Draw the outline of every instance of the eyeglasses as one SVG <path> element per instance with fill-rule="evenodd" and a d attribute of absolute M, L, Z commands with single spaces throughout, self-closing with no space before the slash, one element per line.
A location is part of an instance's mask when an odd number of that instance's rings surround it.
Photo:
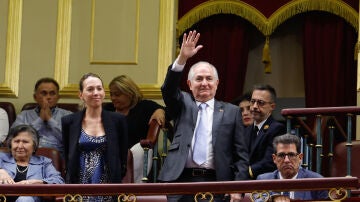
<path fill-rule="evenodd" d="M 273 102 L 268 102 L 261 100 L 255 99 L 251 99 L 250 101 L 251 105 L 255 105 L 253 104 L 257 103 L 259 107 L 260 105 L 261 107 L 265 105 L 266 104 L 270 104 Z"/>
<path fill-rule="evenodd" d="M 299 154 L 297 153 L 289 152 L 291 153 L 279 153 L 275 154 L 279 159 L 284 160 L 285 160 L 286 156 L 290 159 L 288 160 L 295 160 Z"/>

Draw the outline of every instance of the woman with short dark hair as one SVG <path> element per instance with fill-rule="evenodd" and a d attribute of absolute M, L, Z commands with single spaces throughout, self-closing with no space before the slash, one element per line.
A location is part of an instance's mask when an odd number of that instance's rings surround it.
<path fill-rule="evenodd" d="M 32 127 L 28 125 L 18 125 L 10 130 L 7 141 L 7 144 L 10 150 L 10 153 L 0 153 L 0 183 L 3 184 L 62 184 L 64 181 L 60 173 L 53 165 L 51 159 L 41 156 L 34 155 L 39 145 L 39 139 L 37 131 Z M 39 197 L 29 196 L 22 196 L 18 197 L 8 197 L 7 201 L 27 202 L 36 201 L 41 201 Z"/>

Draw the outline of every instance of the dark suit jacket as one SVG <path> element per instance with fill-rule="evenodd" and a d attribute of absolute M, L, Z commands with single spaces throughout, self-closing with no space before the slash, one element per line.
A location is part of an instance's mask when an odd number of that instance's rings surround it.
<path fill-rule="evenodd" d="M 314 191 L 295 191 L 294 196 L 295 199 L 302 200 L 311 200 L 324 199 L 328 198 L 328 191 L 321 190 L 318 190 Z M 305 169 L 300 168 L 298 172 L 298 174 L 297 179 L 306 178 L 320 178 L 324 177 L 315 172 Z M 276 171 L 259 175 L 256 180 L 275 179 L 279 179 L 279 172 L 277 169 Z M 276 195 L 275 191 L 274 192 L 269 194 L 273 195 Z"/>
<path fill-rule="evenodd" d="M 164 109 L 162 106 L 155 102 L 151 100 L 141 100 L 132 108 L 126 116 L 126 118 L 128 126 L 128 141 L 129 149 L 136 144 L 142 139 L 146 139 L 147 133 L 149 129 L 149 125 L 148 123 L 153 113 L 158 109 Z M 113 105 L 112 103 L 109 103 L 104 106 L 104 110 L 105 109 L 109 111 L 114 111 L 116 110 Z"/>
<path fill-rule="evenodd" d="M 248 142 L 249 148 L 249 161 L 253 176 L 252 178 L 255 179 L 260 174 L 276 170 L 276 166 L 273 162 L 272 155 L 274 152 L 272 144 L 274 137 L 285 134 L 286 133 L 286 129 L 284 125 L 278 122 L 270 116 L 263 125 L 261 129 L 259 129 L 258 135 L 255 140 L 255 142 L 252 141 L 252 131 L 254 130 L 254 126 L 250 126 L 245 129 L 245 133 L 248 139 L 249 143 Z"/>
<path fill-rule="evenodd" d="M 214 108 L 212 132 L 212 144 L 214 151 L 216 177 L 218 181 L 241 180 L 248 179 L 248 154 L 247 147 L 243 132 L 243 127 L 241 117 L 241 112 L 237 106 L 215 100 Z M 197 119 L 198 112 L 198 108 L 194 99 L 190 94 L 180 91 L 179 86 L 182 72 L 174 72 L 169 69 L 164 83 L 161 89 L 164 101 L 169 111 L 170 116 L 174 121 L 174 138 L 168 150 L 168 154 L 163 166 L 159 175 L 159 180 L 164 181 L 173 181 L 177 179 L 183 171 L 191 144 Z"/>
<path fill-rule="evenodd" d="M 106 152 L 107 166 L 109 166 L 111 183 L 121 183 L 122 177 L 125 175 L 126 169 L 128 146 L 127 135 L 127 124 L 124 116 L 119 113 L 111 112 L 103 110 L 101 115 L 107 141 L 107 150 Z M 66 116 L 62 118 L 62 129 L 64 148 L 66 167 L 66 175 L 65 179 L 66 183 L 79 183 L 80 162 L 79 159 L 80 153 L 78 144 L 82 126 L 82 121 L 84 117 L 85 110 Z"/>

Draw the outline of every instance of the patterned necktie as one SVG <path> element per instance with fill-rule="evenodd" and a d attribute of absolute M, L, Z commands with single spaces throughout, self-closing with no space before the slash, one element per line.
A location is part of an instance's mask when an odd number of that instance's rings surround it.
<path fill-rule="evenodd" d="M 207 105 L 206 103 L 202 103 L 199 107 L 200 107 L 200 114 L 198 126 L 195 135 L 195 139 L 193 153 L 193 160 L 196 164 L 200 165 L 204 163 L 206 161 L 208 144 L 207 146 L 207 138 L 206 138 L 208 131 L 207 126 L 206 128 L 207 122 L 207 114 L 206 109 Z"/>

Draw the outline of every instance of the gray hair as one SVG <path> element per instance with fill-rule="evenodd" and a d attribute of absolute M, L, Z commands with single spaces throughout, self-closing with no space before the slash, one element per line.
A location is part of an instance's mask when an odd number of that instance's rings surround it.
<path fill-rule="evenodd" d="M 6 141 L 9 148 L 11 149 L 11 141 L 22 132 L 28 132 L 28 133 L 31 137 L 33 141 L 34 152 L 34 154 L 39 146 L 39 136 L 37 131 L 32 126 L 23 124 L 24 125 L 20 125 L 16 126 L 10 130 Z"/>
<path fill-rule="evenodd" d="M 288 145 L 291 144 L 295 144 L 297 152 L 300 153 L 301 153 L 301 143 L 300 139 L 297 135 L 289 134 L 291 133 L 286 133 L 286 134 L 275 137 L 273 141 L 273 147 L 275 155 L 277 153 L 276 148 L 278 144 L 284 144 Z"/>
<path fill-rule="evenodd" d="M 203 65 L 208 67 L 212 69 L 213 70 L 215 79 L 218 80 L 219 78 L 218 79 L 218 74 L 217 70 L 214 65 L 213 65 L 209 63 L 204 61 L 199 61 L 201 62 L 198 62 L 191 66 L 191 67 L 188 74 L 188 80 L 192 80 L 194 75 L 194 71 L 198 66 Z"/>

